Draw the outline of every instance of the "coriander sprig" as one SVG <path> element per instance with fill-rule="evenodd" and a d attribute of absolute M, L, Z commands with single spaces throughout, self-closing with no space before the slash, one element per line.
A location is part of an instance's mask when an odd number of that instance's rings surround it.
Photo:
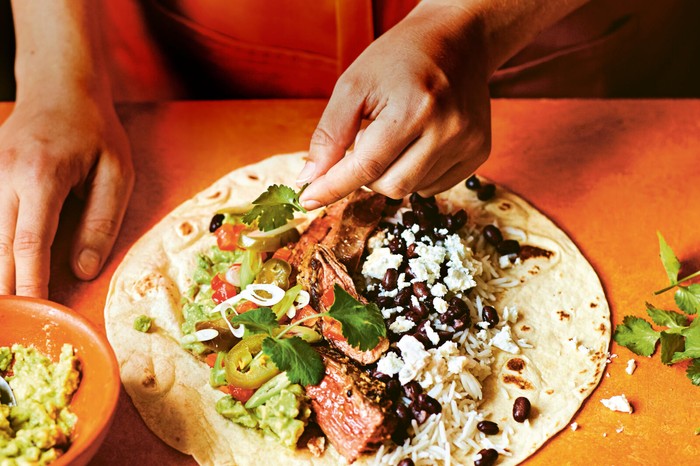
<path fill-rule="evenodd" d="M 668 365 L 687 360 L 692 360 L 685 373 L 694 385 L 700 386 L 700 318 L 692 319 L 688 316 L 697 314 L 700 310 L 700 284 L 685 286 L 680 284 L 700 275 L 700 270 L 679 280 L 678 275 L 681 268 L 681 263 L 662 235 L 658 231 L 660 258 L 671 285 L 653 293 L 657 295 L 677 287 L 674 297 L 677 305 L 684 314 L 675 311 L 659 309 L 647 302 L 646 310 L 653 323 L 666 328 L 657 332 L 646 319 L 633 316 L 626 316 L 622 324 L 617 326 L 613 338 L 619 344 L 626 347 L 636 354 L 650 357 L 656 350 L 657 342 L 661 347 L 661 361 Z"/>
<path fill-rule="evenodd" d="M 285 338 L 286 334 L 292 329 L 307 320 L 328 316 L 341 322 L 341 332 L 351 345 L 363 351 L 374 348 L 387 333 L 383 318 L 376 304 L 372 303 L 365 305 L 357 300 L 336 284 L 334 288 L 334 303 L 327 312 L 310 315 L 281 330 L 275 314 L 270 308 L 263 307 L 248 311 L 232 318 L 231 323 L 238 325 L 244 325 L 247 331 L 253 333 L 267 333 L 268 337 L 262 342 L 262 352 L 270 357 L 279 370 L 286 371 L 289 379 L 292 383 L 300 383 L 305 386 L 318 384 L 323 376 L 325 368 L 320 356 L 309 343 L 296 336 Z"/>
<path fill-rule="evenodd" d="M 254 207 L 242 217 L 242 221 L 251 226 L 257 219 L 257 226 L 262 231 L 270 231 L 284 225 L 294 217 L 294 212 L 299 212 L 306 213 L 307 211 L 301 206 L 299 198 L 307 185 L 304 186 L 298 191 L 284 185 L 272 185 L 253 202 Z"/>

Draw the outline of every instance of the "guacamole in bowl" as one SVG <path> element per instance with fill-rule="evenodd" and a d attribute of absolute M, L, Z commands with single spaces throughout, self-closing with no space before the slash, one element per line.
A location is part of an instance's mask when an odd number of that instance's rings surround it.
<path fill-rule="evenodd" d="M 16 464 L 48 464 L 59 458 L 70 446 L 74 428 L 77 418 L 69 406 L 73 393 L 77 390 L 80 380 L 80 364 L 72 345 L 66 343 L 62 346 L 58 362 L 54 362 L 34 347 L 15 344 L 10 347 L 0 347 L 0 373 L 8 382 L 14 393 L 17 405 L 11 406 L 0 403 L 0 466 L 12 466 Z"/>

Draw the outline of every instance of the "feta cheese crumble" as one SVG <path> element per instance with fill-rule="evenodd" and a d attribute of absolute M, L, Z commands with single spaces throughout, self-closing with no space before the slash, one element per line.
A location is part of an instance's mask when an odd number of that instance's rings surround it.
<path fill-rule="evenodd" d="M 608 399 L 602 399 L 600 400 L 603 405 L 609 409 L 613 411 L 623 412 L 631 414 L 633 413 L 633 409 L 629 402 L 624 394 L 614 396 Z"/>

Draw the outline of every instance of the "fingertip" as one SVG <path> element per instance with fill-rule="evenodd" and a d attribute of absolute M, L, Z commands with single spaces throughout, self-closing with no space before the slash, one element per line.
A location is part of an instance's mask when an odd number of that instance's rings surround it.
<path fill-rule="evenodd" d="M 103 254 L 102 254 L 93 248 L 88 246 L 89 247 L 80 247 L 78 252 L 73 260 L 72 267 L 74 273 L 80 280 L 90 280 L 95 278 L 101 270 L 103 263 Z"/>
<path fill-rule="evenodd" d="M 302 170 L 299 174 L 296 181 L 297 186 L 300 187 L 304 185 L 313 181 L 316 177 L 316 163 L 311 160 L 307 161 Z"/>

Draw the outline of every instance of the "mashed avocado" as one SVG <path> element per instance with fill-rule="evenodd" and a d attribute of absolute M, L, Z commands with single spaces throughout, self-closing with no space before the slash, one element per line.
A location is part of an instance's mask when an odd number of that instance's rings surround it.
<path fill-rule="evenodd" d="M 261 405 L 249 410 L 240 402 L 229 396 L 222 397 L 217 403 L 216 409 L 220 414 L 234 422 L 249 428 L 257 428 L 277 439 L 282 444 L 291 448 L 295 448 L 298 440 L 303 432 L 311 413 L 310 409 L 304 400 L 303 387 L 295 384 L 284 389 Z"/>
<path fill-rule="evenodd" d="M 80 376 L 78 360 L 71 345 L 66 344 L 62 348 L 59 363 L 54 363 L 34 348 L 16 344 L 11 347 L 0 347 L 0 370 L 12 388 L 17 402 L 17 406 L 0 405 L 0 466 L 9 466 L 30 464 L 45 465 L 57 459 L 68 448 L 76 417 L 68 408 L 72 395 L 78 387 Z"/>

